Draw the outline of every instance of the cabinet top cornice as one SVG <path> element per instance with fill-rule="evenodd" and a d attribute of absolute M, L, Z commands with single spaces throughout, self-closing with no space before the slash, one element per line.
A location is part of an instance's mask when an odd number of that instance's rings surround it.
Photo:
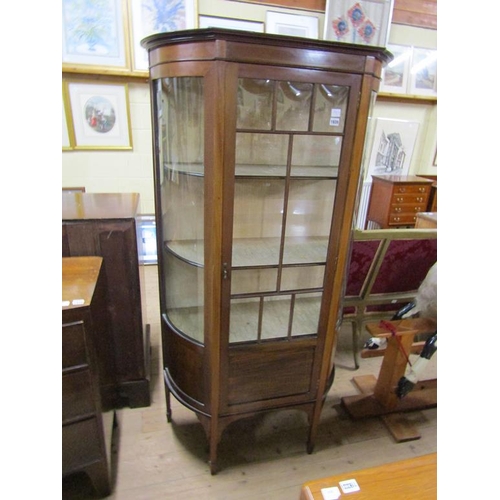
<path fill-rule="evenodd" d="M 161 33 L 157 33 L 144 38 L 141 42 L 141 46 L 148 50 L 170 45 L 199 42 L 221 41 L 269 46 L 312 50 L 344 54 L 354 54 L 367 57 L 375 57 L 385 65 L 393 59 L 392 54 L 384 47 L 367 46 L 323 40 L 281 35 L 220 28 L 203 28 Z"/>

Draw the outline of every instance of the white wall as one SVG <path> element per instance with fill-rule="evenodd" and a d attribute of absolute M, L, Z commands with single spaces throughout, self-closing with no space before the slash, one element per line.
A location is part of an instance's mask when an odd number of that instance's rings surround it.
<path fill-rule="evenodd" d="M 141 213 L 154 213 L 154 197 L 151 122 L 149 88 L 147 83 L 129 83 L 129 94 L 133 149 L 129 151 L 63 151 L 62 156 L 62 187 L 84 186 L 87 192 L 139 192 L 141 199 Z M 437 105 L 377 102 L 374 109 L 373 118 L 396 118 L 420 122 L 416 143 L 410 166 L 410 173 L 433 174 L 437 175 L 437 167 L 432 166 L 436 140 Z M 320 39 L 323 31 L 324 14 L 285 9 L 246 3 L 232 2 L 221 0 L 199 0 L 198 12 L 202 15 L 229 17 L 265 22 L 266 10 L 280 11 L 308 15 L 317 15 L 320 20 Z M 437 46 L 437 31 L 397 25 L 391 25 L 390 43 L 432 48 Z"/>

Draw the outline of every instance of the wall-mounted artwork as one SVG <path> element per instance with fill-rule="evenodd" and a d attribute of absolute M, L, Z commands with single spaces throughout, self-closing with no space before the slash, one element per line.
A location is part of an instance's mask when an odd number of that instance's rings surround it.
<path fill-rule="evenodd" d="M 199 15 L 199 28 L 207 28 L 216 27 L 231 29 L 251 31 L 258 32 L 264 32 L 264 23 L 260 22 L 249 21 L 238 19 L 216 17 L 214 16 L 205 16 Z"/>
<path fill-rule="evenodd" d="M 129 67 L 124 25 L 124 12 L 125 0 L 62 0 L 62 62 L 63 66 L 103 66 L 115 68 L 125 68 Z"/>
<path fill-rule="evenodd" d="M 386 47 L 388 40 L 393 8 L 393 0 L 327 0 L 325 15 L 324 39 L 341 42 Z"/>
<path fill-rule="evenodd" d="M 371 175 L 408 175 L 411 160 L 417 137 L 419 126 L 418 122 L 380 118 L 376 120 L 366 181 L 371 181 Z"/>
<path fill-rule="evenodd" d="M 437 50 L 414 47 L 413 52 L 410 71 L 410 85 L 409 94 L 432 96 L 437 95 Z"/>
<path fill-rule="evenodd" d="M 291 36 L 295 36 L 318 39 L 319 34 L 319 20 L 317 16 L 289 14 L 279 12 L 267 11 L 266 14 L 266 33 L 270 33 Z"/>
<path fill-rule="evenodd" d="M 381 92 L 401 94 L 406 94 L 407 92 L 410 70 L 410 66 L 412 54 L 412 46 L 394 45 L 388 45 L 387 48 L 394 56 L 393 60 L 382 70 L 382 80 L 380 88 Z"/>
<path fill-rule="evenodd" d="M 75 143 L 74 149 L 100 150 L 111 149 L 132 149 L 132 142 L 130 128 L 128 92 L 128 84 L 92 84 L 80 82 L 66 82 L 71 111 Z"/>
<path fill-rule="evenodd" d="M 151 34 L 196 28 L 197 26 L 197 2 L 194 0 L 130 0 L 130 12 L 133 53 L 133 69 L 140 71 L 148 71 L 148 55 L 146 50 L 141 47 L 140 43 L 142 39 Z"/>

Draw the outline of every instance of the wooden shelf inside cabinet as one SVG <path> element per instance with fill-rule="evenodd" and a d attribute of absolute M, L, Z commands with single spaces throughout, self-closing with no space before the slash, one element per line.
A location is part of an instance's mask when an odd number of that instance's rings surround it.
<path fill-rule="evenodd" d="M 106 358 L 105 365 L 113 368 L 113 373 L 109 375 L 105 397 L 108 405 L 117 408 L 125 406 L 136 407 L 150 406 L 150 351 L 149 328 L 143 321 L 143 311 L 145 307 L 144 282 L 144 269 L 140 262 L 142 239 L 139 222 L 139 195 L 135 193 L 62 193 L 62 257 L 90 256 L 103 256 L 105 273 L 109 297 L 108 305 L 111 324 L 111 328 L 105 337 L 110 347 L 100 355 Z"/>
<path fill-rule="evenodd" d="M 86 472 L 99 495 L 108 496 L 112 488 L 112 473 L 111 446 L 115 424 L 115 410 L 106 407 L 103 398 L 103 390 L 108 380 L 107 367 L 97 355 L 107 346 L 103 341 L 109 328 L 106 285 L 101 257 L 71 257 L 62 259 L 62 468 L 63 478 L 77 472 Z"/>
<path fill-rule="evenodd" d="M 392 56 L 384 49 L 269 34 L 213 28 L 156 34 L 142 40 L 149 53 L 153 118 L 155 182 L 163 362 L 168 421 L 172 420 L 171 395 L 197 414 L 209 442 L 210 473 L 217 472 L 217 449 L 225 428 L 236 420 L 267 411 L 287 408 L 304 411 L 309 417 L 308 453 L 313 451 L 324 396 L 331 377 L 344 275 L 347 263 L 357 186 L 372 93 L 379 87 L 382 67 Z"/>

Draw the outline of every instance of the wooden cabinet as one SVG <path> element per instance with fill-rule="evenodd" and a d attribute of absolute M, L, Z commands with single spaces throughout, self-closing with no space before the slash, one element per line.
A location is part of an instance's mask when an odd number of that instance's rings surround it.
<path fill-rule="evenodd" d="M 425 178 L 411 175 L 406 176 L 392 175 L 373 175 L 372 180 L 372 185 L 366 220 L 366 228 L 369 222 L 375 222 L 383 229 L 401 227 L 415 227 L 416 213 L 426 211 L 433 181 Z"/>
<path fill-rule="evenodd" d="M 369 108 L 378 87 L 382 64 L 391 57 L 385 50 L 290 37 L 219 29 L 203 29 L 149 36 L 142 44 L 149 50 L 153 122 L 156 206 L 163 358 L 167 400 L 167 418 L 171 418 L 170 394 L 198 415 L 210 443 L 209 459 L 212 474 L 217 470 L 217 445 L 226 426 L 235 420 L 269 410 L 292 408 L 305 411 L 309 417 L 308 452 L 313 449 L 323 398 L 332 370 L 344 277 Z"/>
<path fill-rule="evenodd" d="M 103 346 L 102 341 L 109 327 L 106 290 L 101 257 L 62 258 L 62 470 L 63 476 L 82 471 L 87 473 L 98 493 L 104 496 L 111 492 L 111 445 L 114 422 L 114 410 L 104 411 L 101 398 L 101 389 L 106 382 L 105 365 L 99 364 L 97 350 Z"/>
<path fill-rule="evenodd" d="M 142 242 L 138 227 L 139 195 L 135 193 L 62 193 L 62 257 L 87 256 L 102 256 L 104 260 L 105 276 L 108 293 L 108 305 L 111 327 L 106 336 L 107 348 L 98 351 L 103 363 L 107 368 L 108 375 L 104 391 L 106 405 L 117 408 L 128 405 L 132 407 L 144 407 L 150 405 L 150 352 L 149 329 L 143 322 L 142 309 L 145 305 L 143 267 L 139 264 L 140 246 Z"/>

